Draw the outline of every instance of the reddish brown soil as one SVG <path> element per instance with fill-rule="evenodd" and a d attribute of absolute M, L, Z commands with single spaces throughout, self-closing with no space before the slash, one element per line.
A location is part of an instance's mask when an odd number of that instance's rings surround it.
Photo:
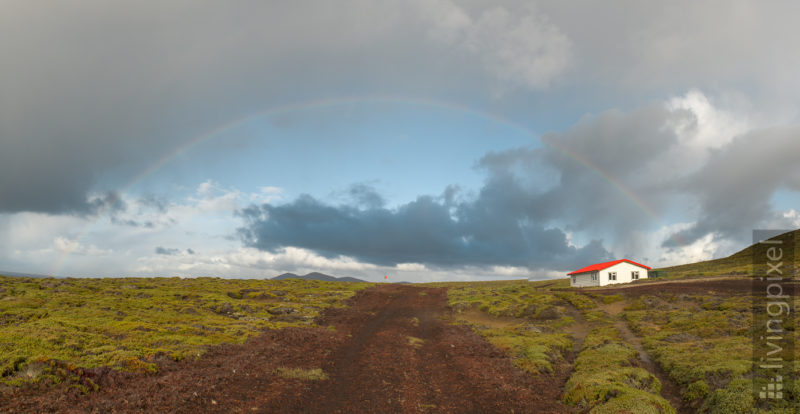
<path fill-rule="evenodd" d="M 199 360 L 165 364 L 158 375 L 121 373 L 100 369 L 89 373 L 102 388 L 84 397 L 74 390 L 51 386 L 40 389 L 16 389 L 0 394 L 0 412 L 177 412 L 352 413 L 494 413 L 561 413 L 571 411 L 560 403 L 562 377 L 530 376 L 515 367 L 507 357 L 468 328 L 449 324 L 445 290 L 396 285 L 382 285 L 359 293 L 351 300 L 348 308 L 329 310 L 318 323 L 336 328 L 290 329 L 270 331 L 241 345 L 225 345 L 213 348 Z M 322 368 L 330 379 L 319 381 L 287 380 L 273 374 L 276 367 Z"/>

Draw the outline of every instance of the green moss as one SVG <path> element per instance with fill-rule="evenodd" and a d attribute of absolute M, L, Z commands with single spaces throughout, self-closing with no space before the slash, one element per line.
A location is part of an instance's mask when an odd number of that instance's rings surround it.
<path fill-rule="evenodd" d="M 552 373 L 554 369 L 553 364 L 563 357 L 563 353 L 572 346 L 572 340 L 568 335 L 559 333 L 519 333 L 509 329 L 492 329 L 479 332 L 493 345 L 508 352 L 516 365 L 525 370 L 532 373 L 548 372 Z"/>
<path fill-rule="evenodd" d="M 448 303 L 457 313 L 470 309 L 477 309 L 492 316 L 536 319 L 543 315 L 545 319 L 557 319 L 557 315 L 551 318 L 547 315 L 555 298 L 549 292 L 537 289 L 533 284 L 526 281 L 505 281 L 501 282 L 458 283 L 432 284 L 436 286 L 448 286 Z"/>
<path fill-rule="evenodd" d="M 752 368 L 752 350 L 751 339 L 738 336 L 680 342 L 669 342 L 652 337 L 647 338 L 643 341 L 650 354 L 669 374 L 672 379 L 682 385 L 686 386 L 695 381 L 713 378 L 718 382 L 724 382 L 748 373 Z M 670 339 L 669 335 L 662 339 Z"/>
<path fill-rule="evenodd" d="M 753 387 L 751 382 L 745 379 L 738 379 L 730 382 L 725 388 L 718 389 L 711 393 L 703 405 L 703 411 L 713 414 L 748 414 L 754 411 Z"/>
<path fill-rule="evenodd" d="M 472 309 L 478 309 L 490 316 L 507 318 L 511 317 L 520 319 L 520 324 L 500 328 L 490 329 L 480 326 L 474 326 L 477 332 L 495 346 L 506 351 L 517 366 L 531 373 L 553 372 L 555 364 L 563 361 L 564 353 L 572 347 L 572 339 L 569 335 L 553 332 L 575 323 L 574 318 L 564 315 L 558 304 L 558 300 L 548 288 L 552 285 L 561 286 L 563 281 L 546 281 L 533 283 L 525 281 L 502 281 L 500 282 L 479 282 L 434 284 L 434 286 L 446 286 L 448 290 L 448 303 L 457 312 L 462 312 Z"/>
<path fill-rule="evenodd" d="M 575 323 L 575 319 L 571 317 L 565 316 L 552 323 L 552 327 L 557 329 L 560 328 L 571 325 Z"/>
<path fill-rule="evenodd" d="M 588 336 L 584 339 L 583 348 L 591 350 L 605 344 L 617 343 L 621 343 L 621 341 L 618 330 L 613 326 L 609 324 L 605 325 L 596 326 Z"/>
<path fill-rule="evenodd" d="M 571 292 L 563 292 L 559 291 L 553 293 L 555 296 L 569 303 L 576 308 L 580 310 L 596 308 L 596 303 L 590 298 L 583 294 Z"/>
<path fill-rule="evenodd" d="M 266 329 L 307 325 L 326 307 L 339 306 L 356 291 L 370 285 L 296 280 L 277 281 L 261 280 L 230 280 L 214 278 L 181 279 L 177 278 L 61 279 L 33 279 L 0 277 L 0 285 L 5 292 L 0 304 L 0 382 L 12 384 L 20 370 L 39 361 L 55 360 L 63 361 L 71 366 L 88 368 L 110 366 L 123 370 L 154 372 L 158 370 L 157 359 L 164 356 L 177 360 L 200 355 L 207 346 L 228 342 L 240 343 Z M 268 310 L 281 306 L 295 309 L 290 314 L 274 315 Z"/>
<path fill-rule="evenodd" d="M 623 300 L 622 296 L 618 294 L 613 294 L 615 295 L 604 295 L 602 298 L 602 302 L 605 304 L 609 304 Z"/>
<path fill-rule="evenodd" d="M 652 412 L 656 413 L 675 412 L 671 405 L 659 395 L 661 387 L 660 382 L 647 370 L 637 367 L 638 351 L 621 342 L 619 332 L 611 324 L 599 324 L 586 338 L 581 351 L 574 363 L 574 370 L 565 387 L 564 401 L 568 404 L 599 413 L 636 412 Z"/>
<path fill-rule="evenodd" d="M 739 393 L 732 391 L 752 373 L 752 298 L 745 294 L 721 296 L 710 290 L 701 294 L 659 294 L 643 297 L 626 307 L 623 315 L 633 330 L 643 338 L 642 342 L 650 355 L 669 375 L 672 380 L 682 387 L 683 398 L 710 412 L 749 412 L 752 384 L 747 392 Z"/>
<path fill-rule="evenodd" d="M 691 401 L 704 398 L 710 393 L 710 389 L 707 383 L 703 380 L 699 380 L 690 384 L 687 388 L 683 395 L 684 399 Z"/>
<path fill-rule="evenodd" d="M 309 369 L 295 368 L 279 367 L 274 372 L 274 374 L 286 379 L 295 379 L 307 381 L 313 381 L 328 380 L 328 375 L 320 368 Z"/>
<path fill-rule="evenodd" d="M 611 399 L 607 402 L 597 406 L 589 412 L 593 414 L 615 414 L 624 413 L 647 414 L 658 414 L 675 413 L 675 409 L 664 399 L 652 393 L 628 387 L 622 390 L 619 395 Z"/>

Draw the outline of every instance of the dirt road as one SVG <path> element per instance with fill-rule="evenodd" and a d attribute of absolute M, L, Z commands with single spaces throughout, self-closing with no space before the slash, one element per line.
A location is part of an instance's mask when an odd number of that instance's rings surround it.
<path fill-rule="evenodd" d="M 396 285 L 379 287 L 365 293 L 353 307 L 339 315 L 333 315 L 327 322 L 352 334 L 352 340 L 335 354 L 325 368 L 331 373 L 331 380 L 317 383 L 292 398 L 279 398 L 271 408 L 285 412 L 352 413 L 360 412 L 401 413 L 428 412 L 469 413 L 516 412 L 568 412 L 560 403 L 560 387 L 543 376 L 536 380 L 513 366 L 509 359 L 466 327 L 449 325 L 446 320 L 446 294 L 444 289 L 426 289 Z"/>
<path fill-rule="evenodd" d="M 398 285 L 382 285 L 357 293 L 346 309 L 329 310 L 319 322 L 322 328 L 270 331 L 241 345 L 218 346 L 198 360 L 167 364 L 157 375 L 126 374 L 100 370 L 88 373 L 102 388 L 86 396 L 56 388 L 7 392 L 0 396 L 0 412 L 207 412 L 326 413 L 562 413 L 571 411 L 560 403 L 562 381 L 545 375 L 531 376 L 516 368 L 507 357 L 468 328 L 449 324 L 445 290 Z M 323 368 L 329 379 L 312 381 L 284 378 L 276 374 L 277 367 L 298 368 Z"/>

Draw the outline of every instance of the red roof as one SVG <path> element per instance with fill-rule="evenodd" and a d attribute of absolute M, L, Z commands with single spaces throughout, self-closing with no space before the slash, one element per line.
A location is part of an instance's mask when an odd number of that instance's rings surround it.
<path fill-rule="evenodd" d="M 569 273 L 567 274 L 570 275 L 587 272 L 596 271 L 602 270 L 623 262 L 627 262 L 631 264 L 639 266 L 644 268 L 650 270 L 651 268 L 636 262 L 626 259 L 620 259 L 622 260 L 617 260 L 601 263 L 591 265 Z"/>

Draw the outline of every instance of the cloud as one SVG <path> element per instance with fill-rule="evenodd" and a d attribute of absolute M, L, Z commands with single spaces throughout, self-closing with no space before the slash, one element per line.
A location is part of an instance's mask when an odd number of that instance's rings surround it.
<path fill-rule="evenodd" d="M 794 223 L 793 214 L 774 211 L 769 202 L 778 189 L 800 190 L 800 169 L 793 156 L 800 152 L 800 128 L 760 128 L 695 89 L 686 94 L 626 111 L 610 110 L 587 116 L 566 130 L 542 135 L 540 147 L 524 147 L 486 154 L 476 165 L 486 173 L 485 183 L 475 196 L 467 197 L 452 186 L 440 196 L 423 196 L 394 208 L 385 207 L 375 190 L 364 184 L 353 186 L 351 202 L 335 206 L 306 195 L 284 204 L 265 204 L 246 208 L 241 213 L 246 225 L 238 231 L 247 246 L 269 251 L 291 246 L 312 250 L 326 257 L 342 255 L 383 266 L 411 263 L 439 267 L 470 265 L 562 270 L 613 256 L 646 258 L 654 263 L 668 264 L 680 255 L 705 260 L 748 241 L 750 230 L 766 223 Z M 661 238 L 656 243 L 644 243 L 651 238 Z"/>
<path fill-rule="evenodd" d="M 159 246 L 158 245 L 155 249 L 155 253 L 159 255 L 164 255 L 171 256 L 179 254 L 181 252 L 179 249 L 173 248 L 166 248 Z"/>
<path fill-rule="evenodd" d="M 240 212 L 247 225 L 238 231 L 246 245 L 270 252 L 275 252 L 288 247 L 295 247 L 311 250 L 325 257 L 348 256 L 364 262 L 387 266 L 409 263 L 438 266 L 477 266 L 506 265 L 566 269 L 578 262 L 589 262 L 607 258 L 608 254 L 600 241 L 594 240 L 580 248 L 570 246 L 563 231 L 556 228 L 546 228 L 502 200 L 489 199 L 491 194 L 485 193 L 473 202 L 451 203 L 443 197 L 422 196 L 411 202 L 392 209 L 376 206 L 361 208 L 350 205 L 334 206 L 328 205 L 308 195 L 304 195 L 287 204 L 252 206 Z"/>
<path fill-rule="evenodd" d="M 72 6 L 44 7 L 36 2 L 11 0 L 0 18 L 0 42 L 4 64 L 0 77 L 0 178 L 0 212 L 90 213 L 94 208 L 90 195 L 124 187 L 143 170 L 205 132 L 259 110 L 328 97 L 376 95 L 398 95 L 453 102 L 475 108 L 490 108 L 526 124 L 532 111 L 548 107 L 552 113 L 581 113 L 587 108 L 628 107 L 650 96 L 663 96 L 700 85 L 717 92 L 738 91 L 780 118 L 796 118 L 800 57 L 785 50 L 800 33 L 795 21 L 796 5 L 778 2 L 759 6 L 712 1 L 653 4 L 628 4 L 545 2 L 532 9 L 527 2 L 507 1 L 490 7 L 481 2 L 421 1 L 412 9 L 407 2 L 348 0 L 336 2 L 267 2 L 243 5 L 224 2 L 186 2 L 166 9 L 156 0 L 121 3 L 90 0 Z M 497 99 L 497 88 L 508 89 L 517 101 Z M 219 141 L 215 150 L 225 150 L 237 143 Z"/>
<path fill-rule="evenodd" d="M 112 254 L 114 250 L 108 249 L 101 249 L 94 245 L 85 245 L 76 240 L 69 239 L 64 237 L 56 237 L 53 241 L 53 246 L 56 251 L 63 253 L 90 256 L 104 256 Z"/>
<path fill-rule="evenodd" d="M 478 12 L 474 20 L 465 9 L 448 0 L 419 1 L 421 16 L 431 24 L 429 31 L 432 38 L 442 43 L 477 57 L 487 71 L 498 79 L 534 89 L 546 88 L 569 65 L 571 58 L 571 42 L 567 36 L 543 14 L 531 8 L 511 11 L 503 7 L 495 7 Z"/>
<path fill-rule="evenodd" d="M 665 171 L 675 171 L 674 167 L 661 164 L 665 156 L 677 147 L 680 137 L 670 128 L 670 124 L 689 117 L 685 111 L 668 109 L 663 104 L 655 103 L 626 112 L 618 110 L 608 110 L 595 115 L 587 115 L 576 124 L 563 131 L 544 134 L 541 139 L 543 146 L 518 148 L 486 154 L 477 164 L 490 173 L 481 192 L 483 202 L 513 206 L 512 214 L 574 231 L 606 235 L 607 241 L 613 244 L 625 238 L 630 231 L 646 226 L 659 219 L 674 184 L 670 181 L 664 182 Z"/>
<path fill-rule="evenodd" d="M 675 234 L 678 239 L 691 243 L 711 233 L 720 238 L 747 239 L 752 230 L 767 222 L 780 228 L 790 228 L 794 226 L 791 216 L 774 211 L 770 201 L 777 190 L 786 189 L 796 192 L 800 191 L 800 166 L 796 159 L 796 154 L 800 154 L 800 126 L 757 129 L 736 137 L 727 145 L 713 152 L 707 163 L 683 182 L 683 190 L 692 195 L 699 203 L 698 219 L 695 225 Z M 671 248 L 674 244 L 667 240 L 664 245 Z"/>

